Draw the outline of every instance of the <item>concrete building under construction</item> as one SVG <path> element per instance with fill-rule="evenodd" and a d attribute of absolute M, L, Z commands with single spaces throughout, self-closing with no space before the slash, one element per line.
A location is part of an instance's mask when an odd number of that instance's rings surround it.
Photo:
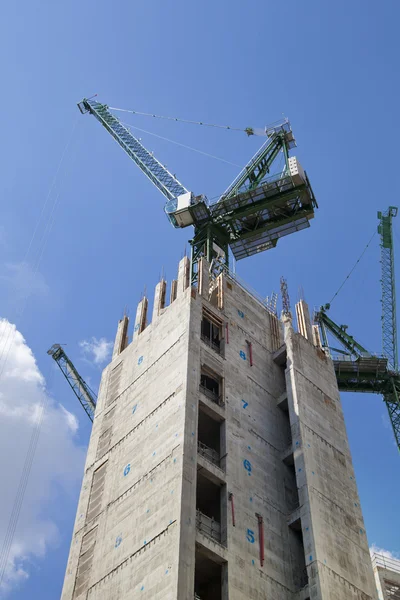
<path fill-rule="evenodd" d="M 156 288 L 152 318 L 148 316 L 148 301 L 144 297 L 139 304 L 131 338 L 127 316 L 119 322 L 112 360 L 103 373 L 61 600 L 193 600 L 376 600 L 377 594 L 333 363 L 321 348 L 311 326 L 307 305 L 302 300 L 296 307 L 299 332 L 295 331 L 288 310 L 281 319 L 233 276 L 226 273 L 211 278 L 208 261 L 199 259 L 197 287 L 190 285 L 190 261 L 185 257 L 179 264 L 178 279 L 171 284 L 170 303 L 166 302 L 166 282 L 162 280 Z"/>
<path fill-rule="evenodd" d="M 400 600 L 400 560 L 392 557 L 383 555 L 375 552 L 372 555 L 372 563 L 375 577 L 379 600 Z"/>

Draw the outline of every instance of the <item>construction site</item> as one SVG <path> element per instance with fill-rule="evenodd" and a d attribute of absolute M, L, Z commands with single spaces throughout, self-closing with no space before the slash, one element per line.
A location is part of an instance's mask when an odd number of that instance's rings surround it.
<path fill-rule="evenodd" d="M 349 333 L 347 325 L 337 324 L 328 303 L 313 311 L 303 298 L 291 305 L 287 282 L 282 276 L 279 293 L 264 299 L 237 275 L 232 263 L 280 247 L 291 234 L 299 239 L 318 216 L 318 205 L 308 176 L 293 152 L 297 141 L 287 118 L 258 132 L 251 128 L 243 130 L 249 136 L 260 134 L 266 141 L 216 202 L 188 190 L 128 129 L 107 105 L 90 98 L 77 104 L 81 114 L 93 116 L 166 199 L 165 214 L 174 228 L 190 228 L 190 257 L 184 256 L 177 266 L 177 277 L 168 283 L 162 275 L 151 298 L 144 293 L 132 318 L 125 314 L 118 322 L 111 362 L 103 369 L 98 396 L 89 387 L 60 343 L 48 349 L 93 424 L 61 600 L 117 600 L 121 599 L 186 600 L 378 600 L 400 598 L 399 567 L 378 557 L 371 559 L 342 408 L 340 392 L 372 392 L 385 401 L 392 429 L 390 434 L 400 449 L 400 377 L 398 362 L 392 221 L 398 210 L 392 205 L 378 213 L 377 231 L 381 247 L 383 349 L 380 355 L 373 354 Z M 283 159 L 283 168 L 275 169 L 278 157 Z"/>

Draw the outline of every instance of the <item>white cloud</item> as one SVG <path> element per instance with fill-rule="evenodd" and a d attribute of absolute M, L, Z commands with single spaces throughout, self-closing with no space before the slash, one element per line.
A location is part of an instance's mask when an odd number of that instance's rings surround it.
<path fill-rule="evenodd" d="M 373 543 L 370 548 L 370 554 L 372 555 L 373 553 L 382 555 L 383 556 L 387 558 L 393 559 L 397 559 L 396 560 L 400 558 L 400 553 L 398 552 L 392 552 L 379 547 L 375 544 Z"/>
<path fill-rule="evenodd" d="M 4 540 L 15 501 L 16 494 L 34 426 L 38 424 L 43 406 L 44 410 L 38 443 L 18 523 L 10 550 L 4 579 L 0 591 L 4 594 L 23 583 L 28 577 L 33 564 L 44 558 L 49 550 L 60 542 L 60 533 L 54 520 L 48 514 L 56 502 L 60 492 L 66 501 L 71 498 L 71 493 L 77 490 L 81 478 L 86 451 L 77 445 L 74 437 L 78 427 L 77 419 L 50 396 L 44 379 L 38 368 L 34 355 L 20 332 L 5 319 L 0 319 L 0 333 L 13 338 L 4 370 L 0 378 L 0 467 L 3 481 L 7 484 L 1 487 L 0 504 L 0 540 Z M 3 365 L 1 360 L 0 371 Z"/>
<path fill-rule="evenodd" d="M 94 362 L 95 365 L 99 365 L 105 362 L 109 358 L 110 358 L 113 347 L 113 342 L 108 341 L 104 338 L 97 339 L 96 337 L 92 337 L 91 340 L 82 340 L 79 344 L 85 356 L 89 359 Z"/>
<path fill-rule="evenodd" d="M 79 425 L 78 421 L 75 415 L 74 415 L 67 410 L 66 410 L 64 406 L 60 404 L 60 407 L 63 412 L 68 426 L 73 434 L 77 432 Z"/>

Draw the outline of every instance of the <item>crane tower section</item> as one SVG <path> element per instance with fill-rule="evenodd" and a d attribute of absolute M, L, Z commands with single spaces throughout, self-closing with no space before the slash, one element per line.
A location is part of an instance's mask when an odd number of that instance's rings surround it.
<path fill-rule="evenodd" d="M 378 218 L 380 222 L 377 230 L 380 235 L 381 261 L 382 309 L 382 325 L 383 351 L 389 362 L 389 367 L 393 370 L 398 370 L 397 326 L 396 309 L 395 281 L 394 264 L 394 251 L 392 227 L 392 219 L 397 216 L 398 208 L 391 206 L 384 212 L 378 212 Z"/>

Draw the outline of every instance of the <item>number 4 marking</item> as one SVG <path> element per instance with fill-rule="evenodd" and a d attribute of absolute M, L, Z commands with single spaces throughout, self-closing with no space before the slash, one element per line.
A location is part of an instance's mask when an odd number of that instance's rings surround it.
<path fill-rule="evenodd" d="M 244 409 L 248 406 L 248 402 L 246 402 L 243 398 L 242 400 L 243 406 L 242 408 Z"/>

